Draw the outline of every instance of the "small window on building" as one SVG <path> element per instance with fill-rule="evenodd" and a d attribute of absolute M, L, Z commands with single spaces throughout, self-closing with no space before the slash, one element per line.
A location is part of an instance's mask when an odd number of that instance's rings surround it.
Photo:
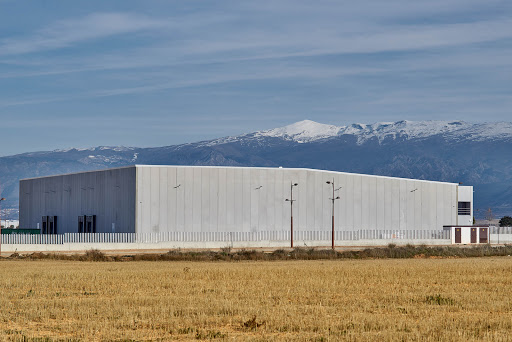
<path fill-rule="evenodd" d="M 471 215 L 471 202 L 458 202 L 458 215 L 464 215 L 466 216 Z"/>

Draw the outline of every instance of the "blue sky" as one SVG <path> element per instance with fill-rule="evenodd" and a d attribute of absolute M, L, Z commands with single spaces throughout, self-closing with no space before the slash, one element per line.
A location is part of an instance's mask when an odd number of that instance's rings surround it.
<path fill-rule="evenodd" d="M 481 0 L 380 1 L 129 1 L 44 1 L 0 0 L 0 138 L 0 155 L 61 148 L 105 145 L 160 146 L 195 141 L 277 127 L 305 119 L 337 125 L 404 120 L 512 121 L 512 1 Z"/>

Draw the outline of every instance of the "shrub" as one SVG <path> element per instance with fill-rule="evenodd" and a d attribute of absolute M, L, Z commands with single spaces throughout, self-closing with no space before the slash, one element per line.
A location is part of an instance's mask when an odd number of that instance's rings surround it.
<path fill-rule="evenodd" d="M 102 252 L 96 249 L 91 249 L 84 254 L 82 258 L 83 261 L 110 261 L 110 258 L 107 256 Z"/>
<path fill-rule="evenodd" d="M 447 297 L 444 297 L 439 294 L 435 295 L 431 295 L 426 297 L 425 301 L 427 304 L 438 305 L 454 305 L 455 303 L 456 302 L 452 299 Z"/>

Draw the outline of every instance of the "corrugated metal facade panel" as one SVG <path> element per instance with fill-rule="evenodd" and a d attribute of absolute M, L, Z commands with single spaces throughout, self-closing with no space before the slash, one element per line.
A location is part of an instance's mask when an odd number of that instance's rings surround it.
<path fill-rule="evenodd" d="M 174 232 L 178 231 L 201 232 L 230 232 L 288 231 L 290 226 L 290 204 L 284 200 L 290 197 L 290 184 L 297 182 L 299 187 L 294 187 L 294 229 L 298 231 L 331 230 L 332 187 L 325 182 L 334 180 L 336 188 L 343 187 L 334 194 L 342 198 L 335 201 L 335 230 L 439 230 L 444 225 L 455 224 L 456 195 L 456 184 L 421 181 L 302 169 L 288 169 L 209 167 L 138 166 L 137 212 L 141 214 L 136 233 Z"/>
<path fill-rule="evenodd" d="M 89 215 L 97 215 L 97 232 L 111 233 L 114 224 L 115 232 L 133 232 L 135 228 L 135 193 L 136 167 L 124 168 L 48 177 L 29 179 L 20 181 L 20 228 L 37 228 L 41 226 L 42 216 L 58 216 L 57 233 L 78 233 L 78 216 Z"/>

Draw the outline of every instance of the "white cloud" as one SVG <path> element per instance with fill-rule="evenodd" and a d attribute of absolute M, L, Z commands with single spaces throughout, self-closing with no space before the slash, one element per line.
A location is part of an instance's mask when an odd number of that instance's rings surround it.
<path fill-rule="evenodd" d="M 4 39 L 0 41 L 0 55 L 7 55 L 22 54 L 65 47 L 84 41 L 103 38 L 121 34 L 131 33 L 139 31 L 161 28 L 165 26 L 166 22 L 149 18 L 144 16 L 127 13 L 94 13 L 82 18 L 59 21 L 38 31 L 31 35 L 23 37 L 11 38 Z"/>
<path fill-rule="evenodd" d="M 464 94 L 471 88 L 486 93 L 493 77 L 507 77 L 510 73 L 496 71 L 501 68 L 507 71 L 512 65 L 508 40 L 512 38 L 512 21 L 503 0 L 434 0 L 426 2 L 411 2 L 407 0 L 369 1 L 347 4 L 336 1 L 284 1 L 233 2 L 204 8 L 194 5 L 192 10 L 162 10 L 157 17 L 126 12 L 93 14 L 80 18 L 58 21 L 32 33 L 0 40 L 0 80 L 9 89 L 9 78 L 44 76 L 37 80 L 18 80 L 29 85 L 21 91 L 0 96 L 0 108 L 131 94 L 158 93 L 163 90 L 192 87 L 230 82 L 247 81 L 260 85 L 269 80 L 285 81 L 284 89 L 296 80 L 314 83 L 327 89 L 350 78 L 354 89 L 365 95 L 376 79 L 392 88 L 413 88 L 413 93 L 432 92 L 427 77 L 419 77 L 407 85 L 393 84 L 394 76 L 418 70 L 448 71 L 456 79 L 455 72 L 470 73 L 475 83 L 458 85 Z M 91 45 L 91 49 L 46 55 L 36 52 L 75 46 L 101 39 L 108 44 Z M 124 34 L 123 43 L 111 48 L 108 43 Z M 453 86 L 453 79 L 445 78 L 439 91 Z M 403 102 L 398 95 L 387 97 L 390 104 Z M 360 107 L 367 105 L 366 100 L 352 100 Z M 39 86 L 47 80 L 52 83 L 50 88 Z M 69 77 L 58 74 L 82 73 Z M 395 95 L 378 88 L 384 95 Z M 356 75 L 365 76 L 353 83 Z M 266 92 L 262 86 L 254 91 Z M 493 84 L 493 90 L 504 86 Z M 492 79 L 487 84 L 479 81 Z"/>
<path fill-rule="evenodd" d="M 0 78 L 32 76 L 100 70 L 140 68 L 158 66 L 170 66 L 196 64 L 229 63 L 239 61 L 250 61 L 351 54 L 376 54 L 386 52 L 399 52 L 418 51 L 439 48 L 450 48 L 497 41 L 512 38 L 512 19 L 503 19 L 436 25 L 369 24 L 347 28 L 340 24 L 338 28 L 328 24 L 314 22 L 301 25 L 294 22 L 279 23 L 278 27 L 248 26 L 233 30 L 235 16 L 229 15 L 214 18 L 203 15 L 190 16 L 176 20 L 155 20 L 131 14 L 95 14 L 79 20 L 61 22 L 28 38 L 0 44 L 0 54 L 22 53 L 66 46 L 89 39 L 105 38 L 113 35 L 151 29 L 159 33 L 158 39 L 137 40 L 117 51 L 90 51 L 85 54 L 54 58 L 50 60 L 38 59 L 39 66 L 31 58 L 26 58 L 26 64 L 37 70 L 3 73 Z M 14 61 L 4 60 L 4 63 L 23 63 L 18 59 Z"/>

